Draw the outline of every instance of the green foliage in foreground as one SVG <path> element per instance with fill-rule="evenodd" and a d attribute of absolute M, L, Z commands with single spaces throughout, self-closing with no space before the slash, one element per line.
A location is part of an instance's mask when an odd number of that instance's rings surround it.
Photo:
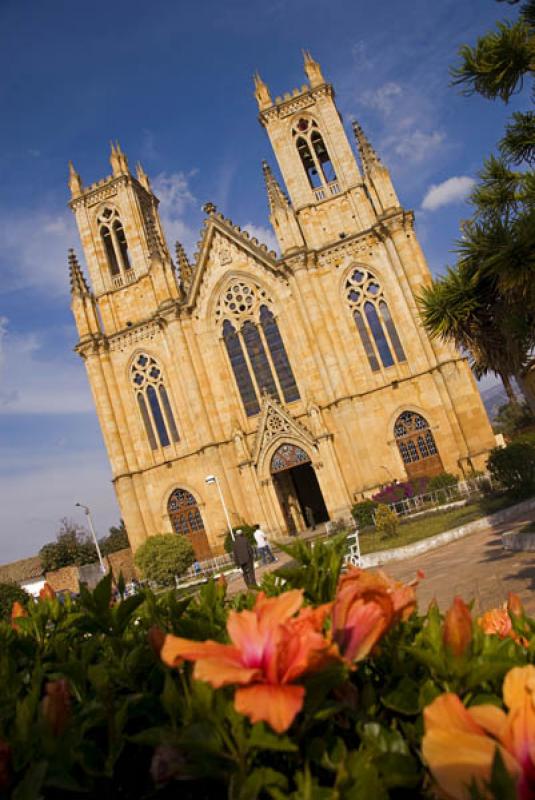
<path fill-rule="evenodd" d="M 529 620 L 529 646 L 521 647 L 512 640 L 484 635 L 476 624 L 466 653 L 456 658 L 444 643 L 442 618 L 437 607 L 394 626 L 375 653 L 354 670 L 339 667 L 305 679 L 305 706 L 285 735 L 276 735 L 264 722 L 253 725 L 234 709 L 232 686 L 216 690 L 193 678 L 190 664 L 181 670 L 167 668 L 160 662 L 157 628 L 185 637 L 225 642 L 228 610 L 250 608 L 254 597 L 244 594 L 229 600 L 223 587 L 209 582 L 195 598 L 178 600 L 174 591 L 157 597 L 147 590 L 111 606 L 111 579 L 107 575 L 92 593 L 83 588 L 79 600 L 51 601 L 30 604 L 29 617 L 16 619 L 17 629 L 0 622 L 0 795 L 18 800 L 62 800 L 88 797 L 259 800 L 374 800 L 429 797 L 429 777 L 421 759 L 422 711 L 441 691 L 456 691 L 466 703 L 500 702 L 502 679 L 511 666 L 533 661 L 535 625 Z M 296 562 L 269 577 L 264 587 L 268 594 L 279 594 L 283 589 L 304 588 L 307 600 L 315 605 L 333 599 L 345 547 L 343 535 L 313 548 L 300 540 L 287 548 Z"/>
<path fill-rule="evenodd" d="M 10 620 L 13 603 L 17 601 L 25 606 L 30 598 L 27 592 L 14 583 L 1 583 L 0 584 L 0 620 Z"/>
<path fill-rule="evenodd" d="M 190 542 L 183 536 L 171 534 L 160 534 L 148 538 L 137 550 L 135 556 L 135 563 L 144 578 L 153 581 L 163 586 L 175 585 L 175 576 L 181 576 L 195 560 L 194 552 Z"/>

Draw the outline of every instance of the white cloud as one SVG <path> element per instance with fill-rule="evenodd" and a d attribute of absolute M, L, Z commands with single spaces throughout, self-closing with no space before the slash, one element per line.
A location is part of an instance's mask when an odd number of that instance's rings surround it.
<path fill-rule="evenodd" d="M 33 332 L 20 335 L 10 334 L 6 327 L 7 319 L 1 318 L 0 326 L 0 415 L 13 414 L 57 414 L 94 412 L 94 408 L 85 371 L 80 359 L 73 354 L 66 358 L 64 350 L 60 350 L 58 356 L 51 359 L 43 345 L 42 337 Z"/>
<path fill-rule="evenodd" d="M 67 250 L 79 242 L 78 234 L 71 212 L 64 211 L 53 213 L 42 209 L 24 213 L 5 214 L 0 221 L 0 264 L 2 271 L 2 281 L 0 287 L 0 293 L 17 289 L 32 288 L 54 295 L 63 295 L 68 293 L 69 288 L 67 258 Z"/>
<path fill-rule="evenodd" d="M 456 176 L 448 179 L 439 184 L 432 185 L 426 193 L 421 206 L 423 210 L 432 211 L 447 205 L 463 201 L 472 189 L 475 184 L 475 180 L 468 176 Z"/>
<path fill-rule="evenodd" d="M 394 82 L 388 82 L 374 90 L 368 90 L 362 93 L 360 100 L 362 104 L 370 108 L 375 109 L 384 115 L 389 115 L 395 110 L 399 108 L 399 99 L 403 92 L 402 86 Z"/>
<path fill-rule="evenodd" d="M 90 506 L 94 518 L 97 536 L 107 535 L 110 525 L 116 524 L 120 516 L 112 485 L 109 464 L 103 449 L 68 453 L 57 451 L 50 455 L 2 447 L 0 451 L 0 462 L 10 467 L 3 472 L 0 484 L 0 564 L 37 553 L 42 545 L 55 538 L 61 517 L 67 516 L 78 519 L 75 503 L 79 501 Z M 79 521 L 85 524 L 85 517 L 80 516 Z"/>
<path fill-rule="evenodd" d="M 263 226 L 256 225 L 252 223 L 247 223 L 242 226 L 251 236 L 257 238 L 259 242 L 268 246 L 268 250 L 274 250 L 278 253 L 278 244 L 275 235 L 271 229 Z"/>
<path fill-rule="evenodd" d="M 172 251 L 176 240 L 180 241 L 189 252 L 193 248 L 200 233 L 186 221 L 187 214 L 196 206 L 197 201 L 189 186 L 189 180 L 196 173 L 192 172 L 186 173 L 182 172 L 170 173 L 162 172 L 153 179 L 152 184 L 154 192 L 160 200 L 160 213 L 169 247 Z"/>
<path fill-rule="evenodd" d="M 445 141 L 445 134 L 439 131 L 435 131 L 428 133 L 418 129 L 408 132 L 406 135 L 398 137 L 396 141 L 392 143 L 394 152 L 402 159 L 406 162 L 409 161 L 415 164 L 421 163 L 428 160 L 440 150 Z"/>

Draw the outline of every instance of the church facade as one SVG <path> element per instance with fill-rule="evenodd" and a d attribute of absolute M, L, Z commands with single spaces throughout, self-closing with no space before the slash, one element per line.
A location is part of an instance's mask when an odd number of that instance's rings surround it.
<path fill-rule="evenodd" d="M 285 186 L 284 192 L 267 163 L 263 165 L 271 222 L 279 244 L 279 257 L 208 204 L 201 241 L 192 263 L 179 243 L 173 260 L 158 216 L 158 201 L 141 165 L 133 176 L 120 146 L 111 146 L 112 175 L 86 188 L 71 163 L 69 186 L 90 280 L 88 285 L 73 250 L 69 256 L 73 311 L 79 335 L 77 350 L 85 364 L 112 469 L 117 497 L 134 550 L 152 534 L 166 532 L 189 536 L 199 560 L 221 552 L 227 524 L 218 489 L 222 492 L 233 525 L 260 522 L 274 535 L 303 529 L 312 514 L 316 522 L 347 516 L 352 505 L 386 482 L 447 471 L 460 474 L 483 468 L 494 438 L 469 366 L 455 349 L 428 338 L 418 318 L 417 295 L 431 277 L 415 234 L 413 213 L 401 208 L 389 174 L 357 123 L 353 125 L 354 151 L 335 104 L 334 92 L 310 54 L 305 55 L 306 86 L 273 101 L 260 76 L 255 77 L 255 98 Z"/>

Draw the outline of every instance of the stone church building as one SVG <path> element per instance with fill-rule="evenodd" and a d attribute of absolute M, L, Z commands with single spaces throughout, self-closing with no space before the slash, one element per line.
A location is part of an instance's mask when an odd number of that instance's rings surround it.
<path fill-rule="evenodd" d="M 273 535 L 305 529 L 310 508 L 317 522 L 347 516 L 352 504 L 393 479 L 483 469 L 494 438 L 470 369 L 458 351 L 428 338 L 419 321 L 416 297 L 431 277 L 414 231 L 414 215 L 400 206 L 390 175 L 357 123 L 353 125 L 354 143 L 350 143 L 336 104 L 333 87 L 325 81 L 318 63 L 305 54 L 306 86 L 273 101 L 260 76 L 254 77 L 260 122 L 269 137 L 283 181 L 282 188 L 266 162 L 263 166 L 271 222 L 279 244 L 279 257 L 208 204 L 200 245 L 192 263 L 179 243 L 173 261 L 158 215 L 158 200 L 141 165 L 133 176 L 120 146 L 112 146 L 111 175 L 86 188 L 71 163 L 69 186 L 91 284 L 90 289 L 72 250 L 69 256 L 73 311 L 79 334 L 77 349 L 85 364 L 112 469 L 118 500 L 134 550 L 150 535 L 166 532 L 189 536 L 199 560 L 221 551 L 227 524 L 217 488 L 221 488 L 233 524 L 261 522 Z M 213 474 L 220 485 L 205 482 Z"/>

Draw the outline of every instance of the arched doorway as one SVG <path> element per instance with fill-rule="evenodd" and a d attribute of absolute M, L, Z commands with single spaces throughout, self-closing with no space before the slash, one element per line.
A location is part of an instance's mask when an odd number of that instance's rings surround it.
<path fill-rule="evenodd" d="M 394 428 L 395 438 L 409 479 L 424 477 L 432 477 L 445 471 L 437 448 L 433 434 L 426 419 L 415 412 L 405 411 L 400 414 L 395 423 Z"/>
<path fill-rule="evenodd" d="M 308 454 L 300 447 L 294 444 L 282 444 L 273 455 L 271 460 L 270 469 L 275 487 L 283 512 L 289 532 L 294 534 L 310 525 L 312 515 L 315 524 L 328 521 L 329 517 L 317 477 Z"/>
<path fill-rule="evenodd" d="M 198 561 L 206 560 L 212 557 L 212 553 L 205 530 L 203 521 L 195 497 L 189 492 L 180 488 L 173 491 L 168 502 L 168 512 L 174 532 L 188 537 L 192 545 L 196 557 Z"/>

